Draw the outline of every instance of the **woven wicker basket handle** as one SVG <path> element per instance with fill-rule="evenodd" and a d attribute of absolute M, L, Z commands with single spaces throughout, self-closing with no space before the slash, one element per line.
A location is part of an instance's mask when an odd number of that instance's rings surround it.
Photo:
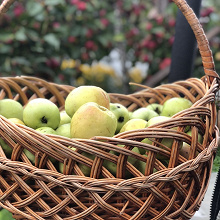
<path fill-rule="evenodd" d="M 209 43 L 202 27 L 197 17 L 194 12 L 189 6 L 185 0 L 173 0 L 173 1 L 181 11 L 187 20 L 193 31 L 195 35 L 197 41 L 203 64 L 205 75 L 206 75 L 209 82 L 208 84 L 210 85 L 214 78 L 219 78 L 218 74 L 216 73 L 215 68 L 212 52 L 209 47 Z M 11 5 L 16 1 L 14 0 L 5 0 L 1 3 L 0 8 L 0 14 L 7 12 L 7 11 Z"/>

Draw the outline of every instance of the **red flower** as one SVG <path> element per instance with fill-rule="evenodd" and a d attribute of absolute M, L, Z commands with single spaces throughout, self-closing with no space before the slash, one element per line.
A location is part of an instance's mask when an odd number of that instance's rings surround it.
<path fill-rule="evenodd" d="M 87 5 L 86 2 L 85 2 L 78 0 L 71 0 L 70 3 L 71 4 L 76 6 L 78 10 L 82 11 L 86 10 Z"/>
<path fill-rule="evenodd" d="M 76 37 L 72 36 L 69 36 L 68 38 L 68 42 L 71 43 L 77 42 L 76 41 Z"/>
<path fill-rule="evenodd" d="M 104 9 L 102 9 L 99 11 L 99 15 L 102 17 L 104 17 L 106 14 L 106 10 Z"/>
<path fill-rule="evenodd" d="M 165 68 L 171 64 L 171 58 L 164 58 L 160 64 L 159 65 L 160 70 L 164 69 Z"/>
<path fill-rule="evenodd" d="M 176 37 L 172 36 L 168 39 L 170 40 L 168 41 L 170 45 L 173 45 L 174 41 L 174 38 Z"/>
<path fill-rule="evenodd" d="M 96 49 L 97 51 L 97 45 L 92 41 L 90 40 L 86 42 L 85 45 L 86 49 L 95 51 Z"/>
<path fill-rule="evenodd" d="M 81 1 L 82 2 L 80 2 L 76 5 L 78 9 L 79 10 L 83 11 L 86 10 L 87 4 L 86 3 Z"/>
<path fill-rule="evenodd" d="M 168 23 L 170 27 L 174 27 L 176 23 L 176 20 L 174 18 L 170 18 L 172 19 L 169 19 Z"/>
<path fill-rule="evenodd" d="M 85 61 L 89 59 L 89 54 L 87 53 L 82 53 L 81 56 L 81 58 Z"/>
<path fill-rule="evenodd" d="M 13 12 L 16 17 L 19 17 L 22 13 L 23 15 L 24 9 L 24 7 L 20 4 L 18 4 L 14 7 Z"/>
<path fill-rule="evenodd" d="M 89 38 L 91 38 L 93 35 L 93 30 L 92 29 L 88 29 L 86 33 L 86 37 Z"/>
<path fill-rule="evenodd" d="M 163 22 L 164 18 L 161 16 L 160 16 L 156 18 L 156 21 L 158 25 L 161 25 Z"/>
<path fill-rule="evenodd" d="M 152 23 L 148 22 L 146 25 L 146 30 L 148 30 L 148 31 L 152 29 L 153 26 Z"/>
<path fill-rule="evenodd" d="M 60 23 L 58 22 L 53 22 L 53 24 L 52 24 L 54 29 L 56 29 L 60 27 Z"/>
<path fill-rule="evenodd" d="M 51 58 L 46 61 L 46 65 L 51 68 L 54 69 L 60 66 L 60 65 L 57 59 L 53 58 Z"/>
<path fill-rule="evenodd" d="M 106 27 L 108 26 L 109 22 L 110 21 L 105 18 L 101 18 L 101 20 L 100 20 L 103 26 Z"/>

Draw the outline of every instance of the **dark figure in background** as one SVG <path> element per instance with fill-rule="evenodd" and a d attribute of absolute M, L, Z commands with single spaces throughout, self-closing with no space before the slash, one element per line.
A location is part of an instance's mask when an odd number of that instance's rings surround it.
<path fill-rule="evenodd" d="M 190 26 L 180 10 L 178 10 L 176 22 L 175 33 L 175 39 L 172 50 L 172 61 L 168 78 L 169 83 L 190 78 L 192 74 L 194 61 L 197 49 L 197 44 L 195 36 Z M 201 3 L 201 0 L 187 0 L 188 5 L 194 10 L 194 11 L 198 18 L 200 14 Z"/>

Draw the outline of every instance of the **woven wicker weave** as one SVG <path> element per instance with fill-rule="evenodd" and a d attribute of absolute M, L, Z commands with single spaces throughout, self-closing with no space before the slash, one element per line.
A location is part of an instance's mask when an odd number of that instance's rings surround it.
<path fill-rule="evenodd" d="M 172 97 L 185 97 L 194 103 L 192 107 L 175 115 L 169 120 L 154 125 L 145 129 L 124 132 L 111 137 L 95 137 L 91 139 L 71 139 L 55 135 L 47 135 L 39 133 L 29 127 L 14 124 L 0 115 L 0 137 L 13 149 L 11 157 L 8 159 L 0 145 L 0 206 L 9 210 L 16 219 L 95 219 L 99 220 L 142 219 L 146 220 L 155 219 L 190 219 L 199 208 L 208 186 L 213 162 L 217 148 L 217 144 L 219 132 L 215 124 L 216 120 L 215 95 L 219 88 L 218 76 L 215 70 L 211 51 L 199 21 L 184 0 L 176 0 L 174 1 L 184 14 L 191 26 L 196 36 L 204 66 L 205 75 L 202 79 L 192 78 L 187 80 L 159 86 L 155 88 L 144 87 L 141 91 L 130 95 L 116 94 L 109 94 L 112 102 L 117 102 L 122 104 L 132 111 L 140 107 L 155 103 L 163 104 L 166 100 Z M 0 99 L 7 98 L 18 100 L 24 105 L 30 100 L 39 97 L 44 97 L 51 100 L 59 106 L 61 111 L 64 107 L 64 102 L 67 95 L 74 88 L 70 86 L 51 83 L 35 77 L 20 76 L 22 77 L 0 77 Z M 145 174 L 141 173 L 137 168 L 127 161 L 128 156 L 133 157 L 146 162 Z M 180 155 L 178 146 L 183 141 L 191 145 L 191 149 L 188 160 Z M 117 164 L 117 172 L 115 176 L 108 171 L 103 165 L 104 160 Z M 84 176 L 78 164 L 83 164 L 91 168 L 90 177 Z M 135 146 L 146 149 L 148 153 L 147 158 L 132 151 Z M 170 138 L 174 140 L 171 149 L 164 146 L 161 142 L 163 138 Z M 25 154 L 24 148 L 35 154 L 35 164 L 32 164 Z M 50 161 L 51 157 L 64 164 L 63 175 L 55 164 Z M 0 12 L 5 13 L 13 1 L 4 1 L 0 8 Z M 155 158 L 158 153 L 167 157 L 168 163 L 164 164 Z M 86 152 L 95 156 L 94 160 L 90 159 L 81 154 Z M 192 136 L 188 135 L 184 132 L 186 127 L 192 129 Z M 152 145 L 140 141 L 146 138 L 152 139 Z M 198 134 L 203 135 L 203 143 L 198 143 Z M 110 150 L 117 151 L 118 155 L 111 154 Z M 75 152 L 70 147 L 76 148 Z"/>

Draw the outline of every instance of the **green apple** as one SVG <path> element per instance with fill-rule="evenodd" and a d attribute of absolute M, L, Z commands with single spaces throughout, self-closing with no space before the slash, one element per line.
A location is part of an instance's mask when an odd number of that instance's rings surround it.
<path fill-rule="evenodd" d="M 10 157 L 12 152 L 12 148 L 10 148 L 6 142 L 1 138 L 0 139 L 0 144 L 3 150 L 7 157 Z"/>
<path fill-rule="evenodd" d="M 40 127 L 35 130 L 41 133 L 48 134 L 57 134 L 55 130 L 50 127 Z"/>
<path fill-rule="evenodd" d="M 131 119 L 143 119 L 147 121 L 154 117 L 159 116 L 155 111 L 148 108 L 142 107 L 138 109 L 133 112 L 131 116 Z"/>
<path fill-rule="evenodd" d="M 57 133 L 55 130 L 50 127 L 42 127 L 38 128 L 35 130 L 43 134 L 52 134 L 56 135 Z M 49 156 L 49 157 L 51 161 L 51 162 L 55 163 L 56 161 L 56 159 L 52 157 Z"/>
<path fill-rule="evenodd" d="M 116 133 L 118 133 L 124 124 L 130 119 L 128 109 L 124 106 L 122 104 L 116 103 L 110 103 L 110 111 L 114 113 L 117 119 L 117 124 Z"/>
<path fill-rule="evenodd" d="M 0 101 L 0 115 L 1 115 L 7 118 L 17 118 L 21 120 L 23 120 L 23 107 L 18 101 L 10 99 L 3 99 L 1 100 Z"/>
<path fill-rule="evenodd" d="M 148 127 L 156 124 L 157 123 L 163 122 L 168 120 L 171 118 L 167 116 L 158 116 L 153 118 L 152 118 L 148 121 L 147 126 Z"/>
<path fill-rule="evenodd" d="M 31 153 L 31 152 L 24 148 L 23 151 L 32 164 L 35 164 L 35 155 Z"/>
<path fill-rule="evenodd" d="M 185 98 L 179 97 L 174 97 L 169 99 L 164 102 L 163 107 L 161 114 L 162 116 L 166 116 L 170 117 L 179 112 L 185 109 L 187 109 L 191 107 L 193 103 L 189 100 Z"/>
<path fill-rule="evenodd" d="M 170 117 L 164 116 L 159 116 L 155 117 L 149 120 L 147 126 L 149 127 L 158 123 L 166 121 L 170 119 Z M 162 144 L 167 147 L 170 148 L 171 148 L 173 143 L 173 139 L 169 138 L 163 138 L 162 142 L 161 140 L 161 144 Z M 143 142 L 148 144 L 152 144 L 152 141 L 147 138 L 146 137 L 143 141 Z M 166 159 L 166 157 L 162 155 L 158 154 L 157 154 L 156 158 L 162 160 L 162 159 Z M 175 128 L 174 128 L 172 129 L 177 129 Z M 159 136 L 158 138 L 160 138 Z M 182 148 L 182 145 L 181 146 Z"/>
<path fill-rule="evenodd" d="M 67 114 L 65 110 L 64 110 L 60 112 L 60 124 L 58 125 L 66 124 L 71 122 L 71 119 L 68 114 Z"/>
<path fill-rule="evenodd" d="M 8 120 L 16 124 L 20 124 L 25 125 L 23 121 L 17 118 L 8 118 Z"/>
<path fill-rule="evenodd" d="M 147 126 L 147 121 L 143 119 L 131 119 L 126 123 L 125 123 L 123 127 L 121 129 L 119 133 L 121 133 L 127 131 L 133 130 L 146 128 Z M 142 154 L 143 154 L 147 151 L 146 150 L 142 148 L 137 148 L 139 149 L 139 153 Z"/>
<path fill-rule="evenodd" d="M 146 166 L 146 162 L 145 162 L 141 160 L 137 160 L 135 164 L 134 165 L 141 173 L 145 175 Z M 154 167 L 153 169 L 153 173 L 157 172 L 157 171 Z M 147 156 L 145 153 L 143 156 L 147 157 Z"/>
<path fill-rule="evenodd" d="M 89 177 L 91 172 L 91 167 L 88 166 L 81 163 L 77 163 L 80 169 L 84 175 Z M 90 154 L 86 152 L 82 152 L 82 155 L 88 157 L 90 159 L 94 160 L 95 156 Z"/>
<path fill-rule="evenodd" d="M 66 123 L 68 124 L 63 124 L 59 126 L 56 130 L 56 134 L 62 136 L 66 137 L 71 138 L 70 131 L 70 123 Z"/>
<path fill-rule="evenodd" d="M 120 131 L 120 133 L 127 131 L 133 130 L 146 128 L 147 126 L 147 121 L 143 119 L 130 119 L 129 121 L 124 124 Z"/>
<path fill-rule="evenodd" d="M 127 161 L 133 165 L 134 165 L 137 160 L 137 159 L 131 156 L 128 156 L 128 157 Z M 131 150 L 134 152 L 138 154 L 140 154 L 140 149 L 137 147 L 135 147 Z"/>
<path fill-rule="evenodd" d="M 149 105 L 145 107 L 149 109 L 150 109 L 154 111 L 159 115 L 161 114 L 163 107 L 163 105 L 156 103 L 151 103 L 153 104 L 149 104 Z"/>
<path fill-rule="evenodd" d="M 183 144 L 179 152 L 180 154 L 181 155 L 187 159 L 189 158 L 189 155 L 191 147 L 188 143 L 184 142 L 183 143 Z M 198 133 L 198 141 L 201 145 L 202 143 L 203 139 L 202 135 Z M 190 130 L 186 133 L 191 136 L 192 135 L 192 131 Z M 198 153 L 199 152 L 196 152 L 196 156 Z"/>
<path fill-rule="evenodd" d="M 95 136 L 105 136 L 110 137 L 114 136 L 117 126 L 117 120 L 114 114 L 108 109 L 93 102 L 88 102 L 81 106 L 76 112 L 73 116 L 71 120 L 70 133 L 72 138 L 83 138 L 88 139 Z"/>
<path fill-rule="evenodd" d="M 80 107 L 84 104 L 88 102 L 94 102 L 101 106 L 102 106 L 108 109 L 110 108 L 110 99 L 108 93 L 103 90 L 102 88 L 95 86 L 88 85 L 86 86 L 80 86 L 74 89 L 70 92 L 66 98 L 65 103 L 65 110 L 66 112 L 71 118 L 78 109 Z"/>
<path fill-rule="evenodd" d="M 28 102 L 23 111 L 23 120 L 26 125 L 34 129 L 36 129 L 40 127 L 50 127 L 54 129 L 55 129 L 59 126 L 60 122 L 60 114 L 59 109 L 56 104 L 49 100 L 44 98 L 37 98 Z"/>

